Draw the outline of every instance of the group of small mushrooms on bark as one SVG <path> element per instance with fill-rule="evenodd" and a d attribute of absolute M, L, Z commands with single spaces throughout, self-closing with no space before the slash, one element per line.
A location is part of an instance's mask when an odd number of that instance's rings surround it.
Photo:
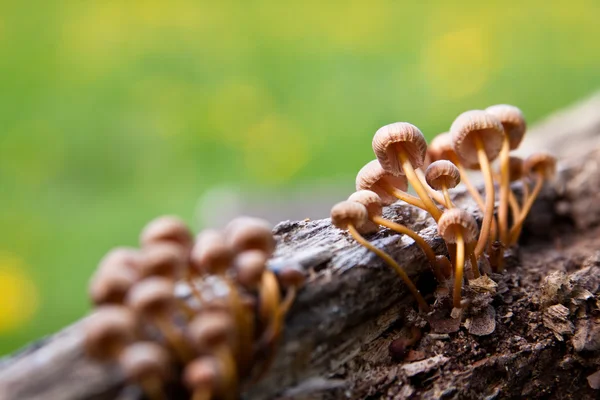
<path fill-rule="evenodd" d="M 375 133 L 371 144 L 377 159 L 366 164 L 356 176 L 356 191 L 348 199 L 337 204 L 331 210 L 332 223 L 340 229 L 345 230 L 361 245 L 376 254 L 398 274 L 416 300 L 422 313 L 430 312 L 430 306 L 400 264 L 384 251 L 374 246 L 367 238 L 381 227 L 409 236 L 423 250 L 440 289 L 452 289 L 452 304 L 455 311 L 467 307 L 469 302 L 462 298 L 463 285 L 485 273 L 480 266 L 486 266 L 493 272 L 502 272 L 505 251 L 516 245 L 526 218 L 545 182 L 553 177 L 557 162 L 552 155 L 542 152 L 533 154 L 524 160 L 510 153 L 520 145 L 526 131 L 526 122 L 520 109 L 510 105 L 493 105 L 484 110 L 473 110 L 462 113 L 454 120 L 448 132 L 437 135 L 428 146 L 423 133 L 415 126 L 403 121 L 384 126 Z M 439 235 L 446 244 L 447 254 L 436 254 L 425 240 L 408 227 L 383 217 L 383 207 L 390 205 L 398 200 L 425 211 L 436 221 Z M 473 214 L 459 207 L 453 202 L 449 191 L 462 182 L 477 205 L 482 215 L 481 227 Z M 485 191 L 483 196 L 470 180 L 467 170 L 480 171 L 483 177 Z M 511 182 L 521 181 L 522 194 L 519 198 L 513 190 Z M 409 184 L 416 191 L 416 196 L 407 192 Z M 498 168 L 495 172 L 492 163 L 498 159 Z"/>
<path fill-rule="evenodd" d="M 147 398 L 159 400 L 170 397 L 170 388 L 185 389 L 193 400 L 234 399 L 238 397 L 244 383 L 256 381 L 266 372 L 274 356 L 285 316 L 305 278 L 301 269 L 293 265 L 267 266 L 276 244 L 270 225 L 264 220 L 248 217 L 235 218 L 222 231 L 209 229 L 202 231 L 195 238 L 183 222 L 176 217 L 164 216 L 149 223 L 140 236 L 141 249 L 116 248 L 105 256 L 91 280 L 89 290 L 90 296 L 96 307 L 85 327 L 85 347 L 89 356 L 119 368 L 128 382 L 142 389 Z"/>
<path fill-rule="evenodd" d="M 118 367 L 128 382 L 143 390 L 146 397 L 155 400 L 167 398 L 171 386 L 183 387 L 194 400 L 236 399 L 245 386 L 263 377 L 273 359 L 287 313 L 305 279 L 303 270 L 291 264 L 278 267 L 268 264 L 277 244 L 268 222 L 244 216 L 233 220 L 222 230 L 205 229 L 195 237 L 184 223 L 176 217 L 166 216 L 150 222 L 140 234 L 141 249 L 116 248 L 104 257 L 90 282 L 89 294 L 96 307 L 86 324 L 85 348 L 90 357 Z M 430 306 L 399 262 L 367 238 L 382 227 L 409 237 L 422 249 L 440 289 L 445 288 L 455 310 L 469 306 L 462 296 L 463 285 L 486 272 L 478 266 L 487 265 L 495 272 L 502 271 L 504 252 L 516 244 L 524 222 L 545 181 L 551 178 L 555 169 L 555 160 L 550 154 L 538 153 L 523 160 L 509 153 L 520 145 L 527 126 L 521 111 L 514 106 L 498 105 L 482 110 L 467 111 L 455 119 L 448 133 L 439 134 L 428 146 L 422 133 L 416 126 L 403 122 L 386 125 L 375 133 L 372 144 L 376 158 L 361 169 L 356 179 L 356 192 L 332 208 L 331 219 L 334 226 L 347 232 L 360 244 L 377 255 L 398 274 L 416 300 L 421 313 L 430 312 Z M 447 253 L 438 255 L 420 235 L 407 226 L 383 217 L 383 208 L 399 200 L 426 211 L 437 223 L 439 235 L 446 243 Z M 473 214 L 455 204 L 450 193 L 462 181 L 482 214 L 481 227 Z M 484 196 L 470 181 L 467 170 L 481 170 L 485 185 Z M 522 194 L 518 197 L 510 186 L 515 181 L 521 181 Z M 492 161 L 499 159 L 497 172 L 492 167 Z M 416 195 L 408 194 L 409 183 Z"/>

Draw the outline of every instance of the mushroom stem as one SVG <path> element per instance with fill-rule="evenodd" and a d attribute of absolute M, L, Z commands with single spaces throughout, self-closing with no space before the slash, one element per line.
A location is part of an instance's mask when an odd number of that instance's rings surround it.
<path fill-rule="evenodd" d="M 348 224 L 348 230 L 353 237 L 357 242 L 383 259 L 401 278 L 407 286 L 409 290 L 416 299 L 420 309 L 425 312 L 429 312 L 429 307 L 420 293 L 410 278 L 395 260 L 385 252 L 379 249 L 373 245 L 362 236 L 352 224 Z"/>
<path fill-rule="evenodd" d="M 442 192 L 445 200 L 445 204 L 446 208 L 451 208 L 455 207 L 450 197 L 449 190 L 446 184 L 443 184 L 442 187 Z"/>
<path fill-rule="evenodd" d="M 479 135 L 475 135 L 474 140 L 477 152 L 479 163 L 484 177 L 486 193 L 485 204 L 485 209 L 480 233 L 475 250 L 476 257 L 479 258 L 485 249 L 488 239 L 490 239 L 491 225 L 492 221 L 494 218 L 494 209 L 495 197 L 493 177 L 491 168 L 482 139 Z"/>
<path fill-rule="evenodd" d="M 207 388 L 199 388 L 193 391 L 192 400 L 211 400 L 212 395 L 211 391 Z"/>
<path fill-rule="evenodd" d="M 456 234 L 456 257 L 455 274 L 455 278 L 453 294 L 453 305 L 456 309 L 461 307 L 461 294 L 464 269 L 465 253 L 465 244 L 462 232 L 458 231 Z"/>
<path fill-rule="evenodd" d="M 196 299 L 200 301 L 202 300 L 202 296 L 199 291 L 195 284 L 194 279 L 195 277 L 193 272 L 191 268 L 189 266 L 186 270 L 185 277 L 184 279 L 190 288 L 191 292 Z"/>
<path fill-rule="evenodd" d="M 221 361 L 227 389 L 224 392 L 222 398 L 228 400 L 234 400 L 238 391 L 238 375 L 235 360 L 231 350 L 227 344 L 223 343 L 214 350 L 214 356 Z"/>
<path fill-rule="evenodd" d="M 509 193 L 509 204 L 511 209 L 512 219 L 512 225 L 514 226 L 518 220 L 518 219 L 520 212 L 520 207 L 518 202 L 512 190 L 510 190 Z"/>
<path fill-rule="evenodd" d="M 471 243 L 467 245 L 469 256 L 471 264 L 471 268 L 475 279 L 479 278 L 481 276 L 479 268 L 478 263 L 477 257 L 475 256 L 474 249 L 474 245 L 475 244 Z"/>
<path fill-rule="evenodd" d="M 543 176 L 538 176 L 536 180 L 535 186 L 531 194 L 528 198 L 521 211 L 518 219 L 512 228 L 511 228 L 509 236 L 511 245 L 515 244 L 520 234 L 523 224 L 543 186 L 544 180 Z"/>
<path fill-rule="evenodd" d="M 500 192 L 499 196 L 498 219 L 498 226 L 500 241 L 506 244 L 508 240 L 508 206 L 510 187 L 510 162 L 509 158 L 510 146 L 509 137 L 506 133 L 503 140 L 503 145 L 500 154 L 500 183 L 499 188 Z"/>
<path fill-rule="evenodd" d="M 423 202 L 427 210 L 437 223 L 442 213 L 441 212 L 429 196 L 426 190 L 421 181 L 417 176 L 413 167 L 405 151 L 401 149 L 398 154 L 399 160 L 401 162 L 403 171 L 404 171 L 408 180 L 415 190 L 420 198 Z"/>
<path fill-rule="evenodd" d="M 166 340 L 174 351 L 179 359 L 184 362 L 189 362 L 192 358 L 192 353 L 190 349 L 186 346 L 181 333 L 176 330 L 168 319 L 167 315 L 160 315 L 154 319 L 154 324 L 158 327 L 159 331 L 163 334 Z"/>
<path fill-rule="evenodd" d="M 430 198 L 431 197 L 442 206 L 446 206 L 446 199 L 437 191 L 430 187 L 427 183 L 425 175 L 421 168 L 416 168 L 415 172 L 417 176 L 420 180 L 423 185 L 426 189 L 429 194 Z"/>
<path fill-rule="evenodd" d="M 400 200 L 404 201 L 409 204 L 427 211 L 427 209 L 424 204 L 422 200 L 410 194 L 396 188 L 389 184 L 383 184 L 385 190 L 391 195 L 395 197 Z"/>
<path fill-rule="evenodd" d="M 233 353 L 238 356 L 240 369 L 246 368 L 250 363 L 252 356 L 252 343 L 254 332 L 254 325 L 252 319 L 249 318 L 244 308 L 237 288 L 229 277 L 223 275 L 222 277 L 228 287 L 229 293 L 228 297 L 233 314 L 235 324 L 238 328 L 238 334 L 233 346 Z"/>
<path fill-rule="evenodd" d="M 425 254 L 438 281 L 442 283 L 445 279 L 437 264 L 435 253 L 426 241 L 419 235 L 411 229 L 405 226 L 388 220 L 382 217 L 374 216 L 370 219 L 376 224 L 383 226 L 401 234 L 405 234 L 413 239 Z"/>

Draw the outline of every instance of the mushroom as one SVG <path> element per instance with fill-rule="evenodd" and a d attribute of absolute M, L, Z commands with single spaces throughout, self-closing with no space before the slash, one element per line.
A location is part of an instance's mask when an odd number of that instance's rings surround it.
<path fill-rule="evenodd" d="M 451 162 L 447 160 L 439 160 L 433 162 L 428 166 L 425 174 L 425 178 L 429 186 L 436 190 L 441 190 L 444 196 L 446 208 L 453 208 L 454 204 L 451 200 L 448 190 L 457 186 L 460 182 L 460 173 L 457 167 Z"/>
<path fill-rule="evenodd" d="M 250 291 L 254 292 L 258 289 L 262 276 L 265 271 L 268 258 L 264 252 L 260 250 L 247 250 L 237 255 L 234 261 L 235 281 Z"/>
<path fill-rule="evenodd" d="M 223 368 L 220 362 L 212 356 L 202 356 L 192 361 L 186 365 L 183 374 L 183 379 L 185 384 L 192 393 L 191 400 L 210 400 L 215 395 L 225 394 L 226 389 L 222 370 Z M 228 398 L 234 397 L 229 394 Z"/>
<path fill-rule="evenodd" d="M 187 251 L 191 250 L 194 240 L 192 234 L 184 222 L 180 219 L 174 216 L 162 216 L 150 222 L 143 230 L 140 236 L 140 242 L 143 248 L 149 246 L 159 243 L 169 243 L 176 244 L 183 247 Z"/>
<path fill-rule="evenodd" d="M 234 322 L 230 314 L 222 310 L 204 311 L 196 317 L 190 324 L 188 328 L 188 336 L 193 344 L 195 349 L 202 355 L 209 355 L 218 360 L 222 368 L 222 377 L 227 386 L 233 393 L 237 392 L 238 382 L 238 368 L 237 368 L 232 347 L 234 345 L 236 333 Z"/>
<path fill-rule="evenodd" d="M 439 282 L 445 280 L 438 267 L 435 253 L 426 241 L 419 235 L 411 229 L 405 226 L 383 218 L 382 213 L 382 203 L 381 199 L 375 192 L 367 190 L 359 190 L 351 195 L 348 199 L 348 201 L 360 203 L 367 209 L 368 217 L 369 221 L 363 225 L 363 230 L 370 229 L 373 224 L 376 228 L 380 225 L 399 233 L 404 234 L 412 238 L 425 254 L 436 277 Z"/>
<path fill-rule="evenodd" d="M 187 266 L 188 260 L 188 256 L 181 246 L 171 243 L 164 242 L 160 243 L 156 243 L 151 246 L 145 247 L 142 251 L 142 260 L 140 264 L 140 272 L 143 277 L 149 277 L 156 276 L 166 278 L 174 281 L 182 277 L 183 273 Z"/>
<path fill-rule="evenodd" d="M 522 208 L 518 219 L 511 229 L 509 236 L 511 245 L 516 243 L 524 222 L 542 188 L 545 181 L 550 179 L 554 176 L 556 168 L 556 161 L 555 157 L 547 153 L 540 152 L 531 155 L 524 161 L 524 169 L 527 175 L 532 176 L 535 181 L 535 185 L 530 195 Z"/>
<path fill-rule="evenodd" d="M 124 347 L 135 339 L 135 334 L 137 330 L 137 321 L 134 314 L 127 308 L 123 306 L 112 305 L 104 306 L 98 308 L 85 323 L 84 328 L 85 333 L 84 346 L 88 355 L 96 359 L 103 360 L 114 360 L 120 354 Z"/>
<path fill-rule="evenodd" d="M 331 211 L 331 219 L 333 225 L 342 230 L 347 230 L 357 242 L 380 257 L 399 275 L 406 285 L 417 301 L 421 310 L 427 312 L 430 308 L 410 278 L 395 260 L 385 252 L 377 248 L 363 237 L 361 233 L 363 227 L 368 220 L 368 212 L 365 206 L 356 202 L 344 201 L 334 205 Z"/>
<path fill-rule="evenodd" d="M 356 177 L 356 190 L 370 190 L 378 194 L 382 201 L 383 205 L 389 205 L 393 203 L 397 200 L 401 200 L 416 207 L 426 210 L 424 203 L 418 198 L 407 193 L 408 181 L 405 175 L 395 175 L 388 172 L 383 169 L 378 160 L 372 160 L 363 167 L 358 173 Z"/>
<path fill-rule="evenodd" d="M 412 185 L 427 210 L 432 216 L 437 221 L 441 215 L 441 211 L 437 207 L 430 197 L 427 190 L 414 171 L 423 165 L 427 149 L 427 143 L 421 131 L 415 126 L 411 124 L 403 122 L 398 122 L 381 127 L 375 134 L 372 143 L 373 150 L 383 169 L 395 175 L 405 174 L 409 183 Z"/>
<path fill-rule="evenodd" d="M 225 229 L 225 235 L 229 245 L 235 252 L 239 252 L 252 249 L 257 250 L 261 250 L 269 257 L 273 254 L 276 244 L 270 224 L 263 219 L 251 217 L 238 217 L 230 222 Z"/>
<path fill-rule="evenodd" d="M 111 251 L 102 259 L 96 272 L 90 281 L 89 290 L 90 297 L 95 305 L 107 304 L 111 303 L 116 304 L 122 304 L 128 291 L 140 278 L 139 268 L 141 259 L 139 251 L 127 248 L 118 248 Z"/>
<path fill-rule="evenodd" d="M 185 361 L 189 360 L 191 354 L 184 342 L 181 333 L 175 326 L 172 318 L 176 303 L 174 295 L 174 284 L 170 279 L 162 277 L 150 277 L 136 284 L 130 291 L 127 298 L 127 305 L 133 310 L 153 323 L 164 337 L 176 353 L 180 360 Z"/>
<path fill-rule="evenodd" d="M 508 218 L 508 208 L 510 185 L 510 151 L 518 148 L 524 136 L 526 129 L 526 121 L 520 109 L 511 105 L 501 104 L 488 107 L 485 111 L 494 116 L 501 122 L 505 133 L 500 154 L 500 199 L 498 209 L 498 220 L 499 236 L 502 243 L 507 244 L 509 239 Z"/>
<path fill-rule="evenodd" d="M 438 231 L 440 236 L 448 243 L 456 244 L 455 271 L 455 276 L 453 302 L 455 308 L 461 308 L 461 292 L 466 249 L 466 245 L 475 241 L 477 237 L 478 229 L 477 223 L 471 214 L 459 208 L 453 208 L 445 211 L 442 215 L 438 222 Z M 475 272 L 478 268 L 476 264 L 471 266 Z"/>
<path fill-rule="evenodd" d="M 171 377 L 173 373 L 169 355 L 164 348 L 153 342 L 137 342 L 126 347 L 119 357 L 119 364 L 126 378 L 131 382 L 138 383 L 143 389 L 146 395 L 152 400 L 160 400 L 166 398 L 163 389 L 163 384 Z"/>
<path fill-rule="evenodd" d="M 450 129 L 454 151 L 469 163 L 479 163 L 483 174 L 486 189 L 485 206 L 481 231 L 475 250 L 475 254 L 477 258 L 482 254 L 490 237 L 491 228 L 494 217 L 494 209 L 495 197 L 493 176 L 490 164 L 499 154 L 503 143 L 504 131 L 501 123 L 493 116 L 481 110 L 471 110 L 463 113 L 456 118 Z"/>
<path fill-rule="evenodd" d="M 212 229 L 206 229 L 199 233 L 191 253 L 191 265 L 200 275 L 224 275 L 230 267 L 232 263 L 234 254 L 227 242 L 225 235 L 220 231 Z"/>

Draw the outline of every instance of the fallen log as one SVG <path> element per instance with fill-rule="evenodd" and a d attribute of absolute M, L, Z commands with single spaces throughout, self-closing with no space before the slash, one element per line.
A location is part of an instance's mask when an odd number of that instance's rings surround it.
<path fill-rule="evenodd" d="M 593 149 L 588 144 L 600 137 L 600 100 L 596 97 L 532 130 L 534 150 L 542 146 L 536 138 L 564 135 L 564 127 L 569 125 L 569 150 L 561 151 L 561 142 L 544 141 L 562 157 L 556 181 L 544 190 L 528 218 L 520 248 L 511 258 L 506 273 L 491 276 L 497 286 L 486 296 L 485 312 L 467 314 L 457 326 L 445 333 L 416 314 L 413 300 L 401 282 L 378 258 L 356 244 L 347 234 L 332 227 L 328 220 L 283 222 L 275 227 L 278 246 L 274 261 L 295 259 L 308 271 L 310 277 L 287 318 L 284 337 L 272 368 L 263 380 L 245 389 L 245 399 L 291 398 L 462 398 L 598 398 L 600 383 L 600 346 L 600 238 L 600 148 Z M 0 399 L 86 399 L 139 398 L 139 391 L 125 385 L 117 369 L 88 360 L 82 352 L 82 321 L 0 361 Z M 412 240 L 383 230 L 369 238 L 400 261 L 432 303 L 435 284 L 424 256 Z M 389 208 L 386 217 L 413 227 L 439 254 L 445 251 L 432 219 L 414 208 L 398 203 Z M 388 348 L 393 340 L 406 335 L 408 325 L 422 328 L 424 338 L 400 361 L 393 361 Z M 476 208 L 464 193 L 457 193 L 457 201 L 478 215 Z M 578 123 L 568 124 L 575 117 Z"/>

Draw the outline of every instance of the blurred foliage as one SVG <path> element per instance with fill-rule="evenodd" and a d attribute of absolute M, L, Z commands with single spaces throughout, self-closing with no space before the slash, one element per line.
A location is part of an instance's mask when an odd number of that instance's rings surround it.
<path fill-rule="evenodd" d="M 501 102 L 513 103 L 523 108 L 530 122 L 587 94 L 600 85 L 599 1 L 463 1 L 460 5 L 441 0 L 417 2 L 391 0 L 316 2 L 157 0 L 131 1 L 84 1 L 0 2 L 0 333 L 0 354 L 60 328 L 86 313 L 86 285 L 98 260 L 113 245 L 135 245 L 138 231 L 152 216 L 174 212 L 190 221 L 197 198 L 210 186 L 222 182 L 281 188 L 302 180 L 351 174 L 373 157 L 369 146 L 373 132 L 383 124 L 399 120 L 412 121 L 430 137 L 447 129 L 458 112 Z"/>

